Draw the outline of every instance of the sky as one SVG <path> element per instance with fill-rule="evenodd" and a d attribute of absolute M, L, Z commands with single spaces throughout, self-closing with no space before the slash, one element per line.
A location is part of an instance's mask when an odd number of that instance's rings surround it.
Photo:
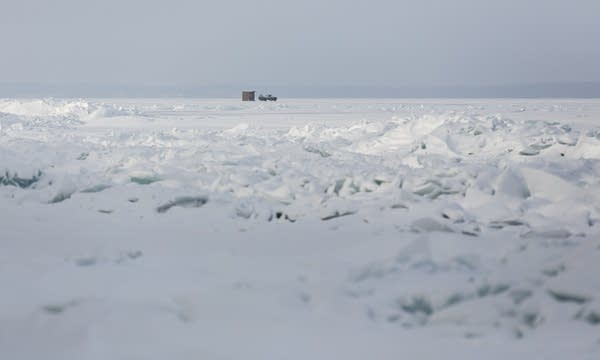
<path fill-rule="evenodd" d="M 255 84 L 270 84 L 276 86 L 395 87 L 477 86 L 569 82 L 600 82 L 600 20 L 600 0 L 372 0 L 368 1 L 326 0 L 217 0 L 209 1 L 95 0 L 1 0 L 3 5 L 0 15 L 0 83 L 23 84 L 124 84 L 131 85 L 232 86 L 251 87 Z"/>

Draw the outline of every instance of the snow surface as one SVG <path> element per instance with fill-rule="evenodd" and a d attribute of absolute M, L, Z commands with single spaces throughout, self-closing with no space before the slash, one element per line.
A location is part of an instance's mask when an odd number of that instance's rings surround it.
<path fill-rule="evenodd" d="M 25 100 L 0 99 L 0 352 L 5 359 L 480 359 L 600 359 L 600 100 L 292 100 L 273 103 L 244 103 L 234 100 L 153 99 Z"/>

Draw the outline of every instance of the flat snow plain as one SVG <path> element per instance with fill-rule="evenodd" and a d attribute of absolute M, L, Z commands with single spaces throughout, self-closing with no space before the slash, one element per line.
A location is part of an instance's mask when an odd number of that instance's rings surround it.
<path fill-rule="evenodd" d="M 237 100 L 154 99 L 20 100 L 0 99 L 0 355 L 7 359 L 588 359 L 600 359 L 600 100 L 285 100 L 274 103 L 243 103 Z"/>

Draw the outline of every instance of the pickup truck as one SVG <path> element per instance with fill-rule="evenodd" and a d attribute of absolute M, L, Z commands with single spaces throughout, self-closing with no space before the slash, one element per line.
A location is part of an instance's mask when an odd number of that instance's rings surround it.
<path fill-rule="evenodd" d="M 277 97 L 272 96 L 271 94 L 264 95 L 260 94 L 258 98 L 261 101 L 277 101 Z"/>

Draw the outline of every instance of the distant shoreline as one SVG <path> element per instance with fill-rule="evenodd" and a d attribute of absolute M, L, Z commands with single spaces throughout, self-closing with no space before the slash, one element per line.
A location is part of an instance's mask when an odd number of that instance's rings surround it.
<path fill-rule="evenodd" d="M 386 99 L 553 99 L 589 99 L 600 98 L 600 82 L 575 82 L 571 83 L 524 84 L 510 85 L 468 86 L 408 87 L 346 86 L 320 86 L 240 85 L 197 86 L 193 85 L 133 85 L 111 84 L 22 84 L 0 83 L 0 98 L 43 98 L 47 97 L 64 98 L 203 98 L 240 99 L 242 89 L 254 89 L 259 93 L 271 93 L 281 99 L 292 98 Z"/>

